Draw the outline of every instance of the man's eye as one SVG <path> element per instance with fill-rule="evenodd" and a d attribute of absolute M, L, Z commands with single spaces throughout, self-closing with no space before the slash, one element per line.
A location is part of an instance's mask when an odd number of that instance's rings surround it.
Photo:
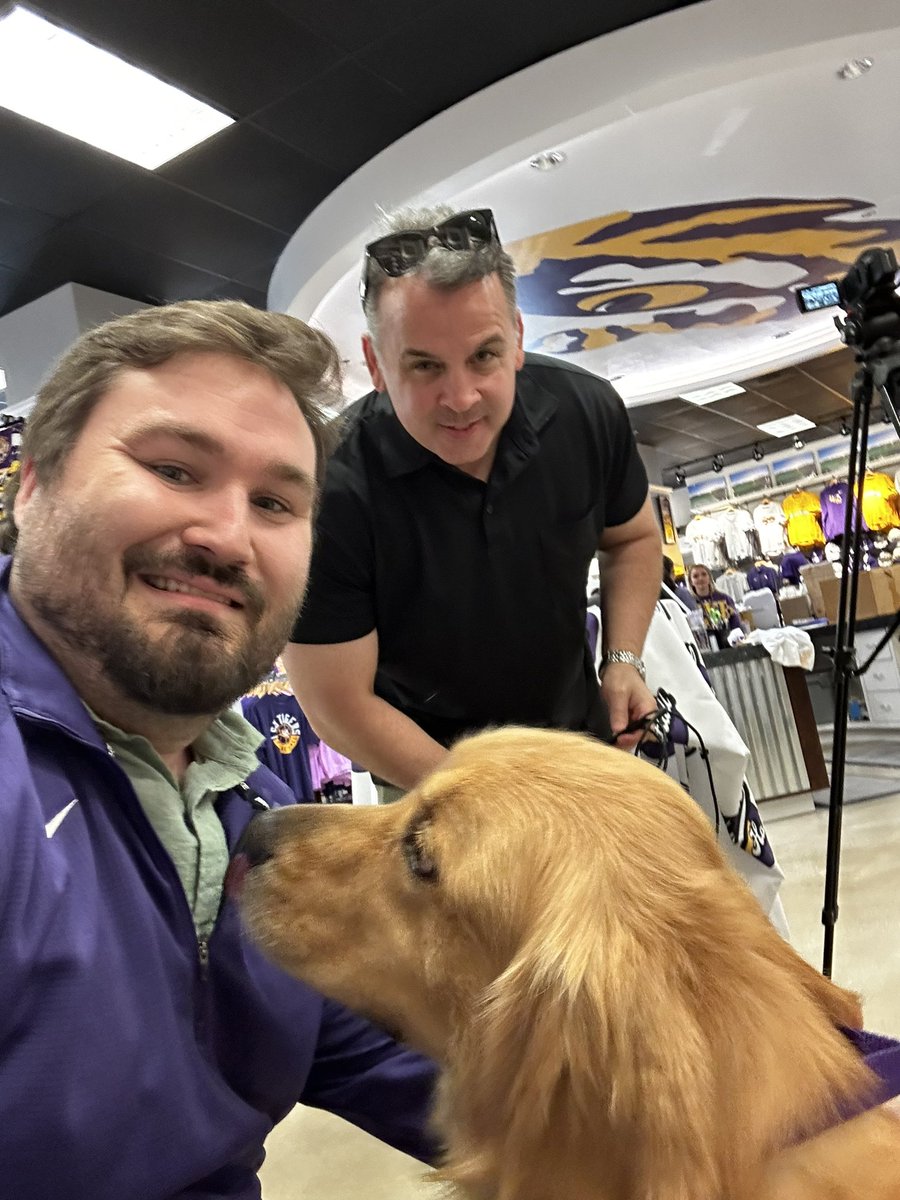
<path fill-rule="evenodd" d="M 438 874 L 436 862 L 432 856 L 422 844 L 420 830 L 413 830 L 405 835 L 402 844 L 403 853 L 406 864 L 412 875 L 421 881 L 430 882 L 435 882 Z"/>
<path fill-rule="evenodd" d="M 273 497 L 263 496 L 254 500 L 254 504 L 265 511 L 280 515 L 290 513 L 291 509 L 283 502 Z"/>
<path fill-rule="evenodd" d="M 184 468 L 169 464 L 160 464 L 158 465 L 153 465 L 149 468 L 162 478 L 175 483 L 191 482 L 192 477 Z"/>
<path fill-rule="evenodd" d="M 484 349 L 477 352 L 475 356 L 475 361 L 482 364 L 492 361 L 498 358 L 499 356 L 497 352 L 492 350 Z"/>
<path fill-rule="evenodd" d="M 413 369 L 419 373 L 429 373 L 437 369 L 438 365 L 437 363 L 422 360 L 415 362 Z"/>

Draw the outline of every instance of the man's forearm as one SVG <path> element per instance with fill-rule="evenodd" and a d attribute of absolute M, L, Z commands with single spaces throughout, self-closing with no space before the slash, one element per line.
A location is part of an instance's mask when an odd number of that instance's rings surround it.
<path fill-rule="evenodd" d="M 662 561 L 660 542 L 658 536 L 646 536 L 614 547 L 604 552 L 601 562 L 601 600 L 603 639 L 603 649 L 626 650 L 640 656 L 660 590 Z"/>
<path fill-rule="evenodd" d="M 385 781 L 408 790 L 414 786 L 443 759 L 448 751 L 411 720 L 381 698 L 371 695 L 357 700 L 336 718 L 314 710 L 306 713 L 316 733 L 326 744 Z"/>

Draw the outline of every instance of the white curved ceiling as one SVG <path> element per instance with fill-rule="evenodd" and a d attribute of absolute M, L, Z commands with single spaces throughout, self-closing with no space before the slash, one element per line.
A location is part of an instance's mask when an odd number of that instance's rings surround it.
<path fill-rule="evenodd" d="M 335 338 L 347 363 L 347 394 L 357 395 L 369 386 L 358 345 L 363 323 L 356 289 L 362 248 L 373 232 L 378 208 L 437 201 L 494 208 L 502 237 L 517 261 L 528 346 L 563 355 L 611 379 L 631 405 L 651 401 L 724 380 L 737 380 L 811 357 L 838 343 L 831 312 L 799 316 L 791 294 L 795 286 L 841 275 L 865 244 L 900 246 L 900 6 L 886 0 L 708 0 L 575 47 L 485 89 L 411 132 L 358 170 L 318 207 L 297 231 L 279 261 L 270 284 L 269 305 L 318 323 Z M 547 148 L 564 151 L 567 161 L 546 173 L 529 166 L 530 157 Z M 855 80 L 838 77 L 844 61 L 870 57 L 873 68 Z"/>

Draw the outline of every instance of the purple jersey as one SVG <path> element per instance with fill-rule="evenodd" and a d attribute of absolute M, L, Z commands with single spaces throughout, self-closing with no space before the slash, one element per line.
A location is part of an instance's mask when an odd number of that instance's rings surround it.
<path fill-rule="evenodd" d="M 845 519 L 848 490 L 847 483 L 836 482 L 827 486 L 820 494 L 821 514 L 821 519 L 824 535 L 827 540 L 832 540 L 843 535 L 845 527 Z"/>

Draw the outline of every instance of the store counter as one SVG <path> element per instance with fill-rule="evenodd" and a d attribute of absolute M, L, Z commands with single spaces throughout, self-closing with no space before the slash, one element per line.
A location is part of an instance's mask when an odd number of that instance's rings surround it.
<path fill-rule="evenodd" d="M 738 646 L 732 649 L 704 652 L 703 659 L 717 697 L 734 723 L 751 753 L 746 777 L 756 799 L 763 800 L 828 787 L 828 776 L 804 671 L 799 668 L 784 668 L 775 663 L 763 646 Z"/>
<path fill-rule="evenodd" d="M 896 631 L 864 676 L 850 680 L 851 719 L 858 705 L 863 705 L 872 724 L 900 727 L 900 631 Z M 829 652 L 833 650 L 836 632 L 835 625 L 824 624 L 806 628 L 816 649 L 816 657 L 809 684 L 816 716 L 820 723 L 832 723 L 834 712 L 833 656 Z M 861 664 L 868 659 L 895 618 L 891 615 L 880 615 L 856 621 L 854 640 L 857 664 Z"/>

